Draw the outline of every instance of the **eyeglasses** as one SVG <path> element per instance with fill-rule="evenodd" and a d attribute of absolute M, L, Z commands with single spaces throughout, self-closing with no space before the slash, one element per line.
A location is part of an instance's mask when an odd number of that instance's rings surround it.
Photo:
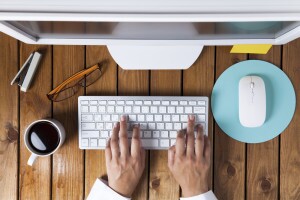
<path fill-rule="evenodd" d="M 93 84 L 94 83 L 101 77 L 102 73 L 102 68 L 105 63 L 103 61 L 102 63 L 98 63 L 95 65 L 89 68 L 80 71 L 76 73 L 64 81 L 54 89 L 50 92 L 47 95 L 48 99 L 53 101 L 56 102 L 64 100 L 73 96 L 78 92 L 79 88 L 83 87 L 87 87 Z"/>

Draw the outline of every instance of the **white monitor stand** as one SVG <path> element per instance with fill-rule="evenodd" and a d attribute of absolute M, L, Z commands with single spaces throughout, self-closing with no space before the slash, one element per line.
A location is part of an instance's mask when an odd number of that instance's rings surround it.
<path fill-rule="evenodd" d="M 204 46 L 192 46 L 194 45 L 186 46 L 179 45 L 169 46 L 134 46 L 108 45 L 108 49 L 111 55 L 118 64 L 118 65 L 124 69 L 182 69 L 186 69 L 190 67 L 196 60 L 199 56 Z"/>

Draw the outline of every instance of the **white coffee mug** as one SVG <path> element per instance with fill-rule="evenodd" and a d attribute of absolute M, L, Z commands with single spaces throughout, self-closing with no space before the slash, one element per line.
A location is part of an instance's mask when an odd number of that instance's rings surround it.
<path fill-rule="evenodd" d="M 58 121 L 54 119 L 43 119 L 35 121 L 28 126 L 25 132 L 24 137 L 24 141 L 27 148 L 31 153 L 31 155 L 28 160 L 27 164 L 31 166 L 32 166 L 37 157 L 45 157 L 50 155 L 56 152 L 63 143 L 65 139 L 65 130 L 61 123 Z M 29 142 L 29 132 L 33 126 L 42 122 L 47 122 L 51 124 L 56 130 L 58 134 L 59 139 L 59 143 L 55 149 L 48 153 L 43 153 L 39 152 L 32 147 Z"/>

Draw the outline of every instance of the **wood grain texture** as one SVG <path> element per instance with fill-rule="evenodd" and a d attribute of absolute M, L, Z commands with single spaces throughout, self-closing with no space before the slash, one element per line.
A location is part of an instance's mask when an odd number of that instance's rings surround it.
<path fill-rule="evenodd" d="M 3 188 L 0 194 L 0 199 L 7 199 L 16 200 L 18 197 L 18 154 L 19 130 L 18 111 L 19 107 L 18 94 L 18 87 L 14 85 L 15 86 L 10 86 L 10 82 L 18 71 L 18 41 L 4 34 L 0 33 L 0 57 L 1 69 L 0 78 L 1 82 L 0 87 L 0 108 L 1 112 L 0 117 L 0 188 Z"/>
<path fill-rule="evenodd" d="M 29 124 L 36 120 L 47 118 L 51 118 L 51 101 L 47 100 L 46 94 L 51 90 L 52 74 L 52 50 L 51 46 L 40 46 L 21 43 L 20 48 L 20 65 L 21 67 L 30 54 L 34 51 L 38 50 L 42 52 L 43 56 L 40 64 L 39 65 L 34 78 L 29 89 L 26 93 L 22 92 L 20 94 L 20 130 L 21 134 L 20 147 L 20 199 L 50 199 L 51 195 L 51 157 L 38 158 L 35 162 L 32 167 L 27 165 L 27 161 L 30 155 L 30 153 L 25 146 L 23 138 L 26 129 Z"/>
<path fill-rule="evenodd" d="M 149 94 L 149 71 L 141 70 L 123 70 L 123 69 L 119 67 L 118 70 L 118 95 L 121 96 L 148 96 Z M 144 200 L 148 198 L 148 184 L 149 156 L 149 151 L 146 151 L 146 160 L 145 169 L 142 176 L 140 181 L 133 195 L 132 199 L 135 200 Z"/>
<path fill-rule="evenodd" d="M 108 63 L 102 66 L 103 74 L 97 82 L 90 86 L 86 88 L 86 95 L 91 96 L 91 95 L 95 96 L 108 95 L 115 96 L 117 93 L 117 65 L 110 55 L 106 47 L 107 46 L 86 46 L 86 67 L 91 66 L 99 62 L 103 62 L 104 61 Z M 85 170 L 85 197 L 87 197 L 96 179 L 97 178 L 102 176 L 106 174 L 105 158 L 105 154 L 104 150 L 85 150 L 85 168 L 89 170 Z"/>
<path fill-rule="evenodd" d="M 214 78 L 215 62 L 214 58 L 215 52 L 215 47 L 205 47 L 199 57 L 193 65 L 188 69 L 183 72 L 183 96 L 206 96 L 211 97 L 211 93 L 214 83 Z M 209 124 L 208 131 L 208 135 L 210 139 L 212 145 L 211 164 L 213 166 L 213 136 L 214 135 L 213 128 L 213 119 L 211 111 L 209 113 L 208 126 Z M 212 166 L 210 171 L 209 184 L 210 188 L 212 188 L 213 176 L 213 168 Z"/>
<path fill-rule="evenodd" d="M 245 155 L 245 144 L 237 141 L 233 139 L 226 134 L 215 123 L 214 163 L 214 191 L 217 197 L 221 199 L 236 200 L 244 199 L 245 197 Z M 231 47 L 216 47 L 216 78 L 218 78 L 224 70 L 225 70 L 233 64 L 243 60 L 247 60 L 247 55 L 243 54 L 230 54 Z"/>
<path fill-rule="evenodd" d="M 149 200 L 157 200 L 159 199 L 164 200 L 173 200 L 179 198 L 180 194 L 179 186 L 173 177 L 168 168 L 168 162 L 167 151 L 157 150 L 150 152 L 150 156 L 149 189 Z M 160 71 L 151 71 L 151 81 L 150 85 L 151 96 L 181 96 L 181 71 L 162 70 Z"/>
<path fill-rule="evenodd" d="M 300 139 L 299 135 L 300 127 L 300 77 L 300 58 L 299 54 L 300 46 L 300 39 L 298 39 L 292 42 L 291 42 L 283 47 L 283 70 L 291 80 L 295 89 L 297 102 L 296 103 L 296 108 L 294 116 L 291 122 L 286 130 L 281 134 L 281 138 L 280 161 L 280 199 L 286 200 L 295 199 L 300 199 L 300 147 Z"/>
<path fill-rule="evenodd" d="M 278 158 L 279 148 L 278 137 L 266 142 L 257 144 L 247 144 L 247 179 L 246 183 L 247 193 L 247 199 L 251 200 L 260 199 L 268 199 L 272 200 L 278 198 L 278 166 L 279 162 Z M 274 64 L 280 67 L 281 63 L 281 46 L 274 46 L 269 50 L 268 54 L 250 54 L 248 59 L 254 59 L 263 60 Z"/>
<path fill-rule="evenodd" d="M 78 140 L 78 96 L 84 94 L 84 90 L 82 87 L 76 94 L 75 96 L 60 102 L 53 103 L 53 117 L 62 123 L 66 132 L 66 141 L 61 147 L 53 156 L 53 171 L 52 194 L 53 199 L 84 199 L 84 156 L 83 151 L 79 149 Z M 53 86 L 56 86 L 75 73 L 83 69 L 85 65 L 84 60 L 84 53 L 85 49 L 84 46 L 53 46 Z"/>

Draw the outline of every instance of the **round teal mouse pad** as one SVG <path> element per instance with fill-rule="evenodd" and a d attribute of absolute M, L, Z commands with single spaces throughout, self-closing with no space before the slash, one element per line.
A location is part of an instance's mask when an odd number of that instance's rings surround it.
<path fill-rule="evenodd" d="M 215 119 L 220 128 L 229 136 L 239 141 L 249 143 L 260 143 L 272 139 L 280 134 L 289 124 L 294 114 L 296 103 L 296 95 L 292 83 L 283 71 L 275 65 L 264 61 L 254 60 L 248 60 L 233 65 L 223 72 L 216 82 L 213 89 L 211 99 L 212 112 Z M 266 92 L 266 118 L 264 123 L 262 126 L 253 128 L 248 128 L 241 125 L 239 119 L 238 87 L 240 78 L 249 75 L 254 75 L 259 76 L 264 80 Z"/>

